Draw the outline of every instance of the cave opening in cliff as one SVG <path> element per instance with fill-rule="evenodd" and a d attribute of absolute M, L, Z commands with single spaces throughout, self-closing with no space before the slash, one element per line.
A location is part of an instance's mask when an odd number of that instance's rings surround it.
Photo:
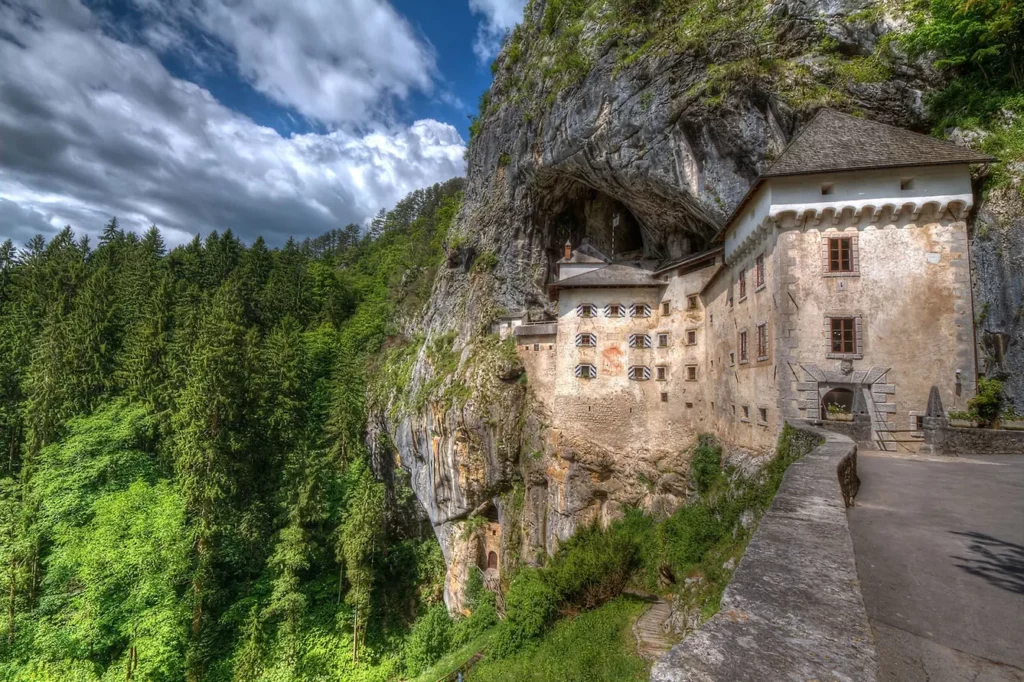
<path fill-rule="evenodd" d="M 546 228 L 548 247 L 553 253 L 558 252 L 567 241 L 576 247 L 586 241 L 613 260 L 639 259 L 650 255 L 640 221 L 627 205 L 606 193 L 577 182 L 558 183 L 546 197 L 546 201 L 539 211 L 540 222 Z"/>

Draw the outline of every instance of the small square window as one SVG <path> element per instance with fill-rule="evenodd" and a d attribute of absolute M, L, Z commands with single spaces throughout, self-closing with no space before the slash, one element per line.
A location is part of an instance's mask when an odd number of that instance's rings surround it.
<path fill-rule="evenodd" d="M 686 402 L 685 404 L 686 408 L 691 409 L 693 408 L 693 403 L 691 402 Z"/>
<path fill-rule="evenodd" d="M 623 309 L 621 305 L 615 304 L 610 304 L 608 307 L 608 317 L 623 317 Z"/>
<path fill-rule="evenodd" d="M 668 301 L 662 301 L 662 315 L 669 315 L 671 311 L 671 303 Z"/>
<path fill-rule="evenodd" d="M 666 392 L 661 392 L 660 396 L 661 402 L 668 402 L 668 393 Z"/>
<path fill-rule="evenodd" d="M 835 188 L 834 183 L 823 183 L 821 186 L 821 195 L 825 196 L 834 194 Z"/>
<path fill-rule="evenodd" d="M 902 191 L 906 191 L 910 190 L 914 188 L 914 178 L 902 178 L 900 184 L 900 188 Z"/>
<path fill-rule="evenodd" d="M 686 367 L 686 381 L 696 381 L 697 377 L 697 366 L 691 365 Z"/>
<path fill-rule="evenodd" d="M 759 408 L 759 420 L 764 423 L 768 422 L 767 421 L 767 408 Z"/>
<path fill-rule="evenodd" d="M 586 318 L 591 318 L 596 316 L 596 307 L 591 304 L 582 304 L 577 307 L 577 313 L 579 317 Z"/>
<path fill-rule="evenodd" d="M 658 346 L 662 348 L 668 347 L 669 343 L 669 335 L 666 333 L 658 333 Z"/>
<path fill-rule="evenodd" d="M 656 369 L 656 374 L 657 380 L 662 381 L 667 380 L 667 367 L 663 366 L 658 366 Z"/>
<path fill-rule="evenodd" d="M 539 351 L 540 349 L 540 344 L 535 342 L 533 350 L 535 351 Z"/>
<path fill-rule="evenodd" d="M 696 345 L 696 330 L 688 330 L 686 333 L 686 339 L 687 345 Z"/>
<path fill-rule="evenodd" d="M 697 309 L 698 305 L 698 295 L 689 295 L 687 299 L 687 308 L 691 310 Z"/>
<path fill-rule="evenodd" d="M 581 364 L 576 366 L 575 374 L 577 377 L 585 379 L 591 379 L 596 377 L 596 366 L 589 364 Z"/>

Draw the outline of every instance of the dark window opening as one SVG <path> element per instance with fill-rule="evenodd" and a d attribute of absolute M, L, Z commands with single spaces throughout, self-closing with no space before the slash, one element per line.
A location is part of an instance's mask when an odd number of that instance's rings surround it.
<path fill-rule="evenodd" d="M 744 363 L 748 361 L 747 331 L 745 330 L 739 332 L 739 359 L 740 363 Z"/>
<path fill-rule="evenodd" d="M 831 348 L 833 353 L 852 354 L 856 353 L 856 337 L 855 318 L 831 318 Z"/>
<path fill-rule="evenodd" d="M 487 558 L 487 569 L 489 570 L 498 568 L 498 557 L 495 551 L 489 551 Z"/>
<path fill-rule="evenodd" d="M 746 269 L 741 269 L 739 273 L 738 284 L 739 293 L 738 294 L 740 299 L 745 298 L 746 294 Z"/>
<path fill-rule="evenodd" d="M 756 259 L 755 276 L 755 286 L 759 288 L 765 285 L 765 274 L 764 255 L 758 255 Z"/>
<path fill-rule="evenodd" d="M 852 257 L 852 237 L 839 237 L 829 239 L 829 272 L 853 272 Z"/>

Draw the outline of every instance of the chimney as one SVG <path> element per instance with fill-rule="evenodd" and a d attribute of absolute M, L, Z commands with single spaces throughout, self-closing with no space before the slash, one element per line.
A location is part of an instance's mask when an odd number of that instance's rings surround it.
<path fill-rule="evenodd" d="M 567 259 L 571 258 L 572 254 L 572 250 L 571 241 L 567 241 L 564 246 L 564 258 Z"/>

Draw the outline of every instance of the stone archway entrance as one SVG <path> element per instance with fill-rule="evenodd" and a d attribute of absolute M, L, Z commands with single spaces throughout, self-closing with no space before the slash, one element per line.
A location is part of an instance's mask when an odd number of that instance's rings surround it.
<path fill-rule="evenodd" d="M 855 393 L 854 388 L 841 387 L 837 387 L 829 390 L 821 397 L 821 404 L 820 417 L 823 419 L 827 418 L 827 413 L 829 405 L 835 405 L 850 413 L 854 413 L 855 397 Z"/>
<path fill-rule="evenodd" d="M 800 397 L 798 405 L 802 417 L 814 419 L 824 418 L 828 402 L 847 401 L 847 391 L 852 400 L 848 408 L 853 414 L 864 413 L 870 418 L 872 442 L 877 443 L 885 440 L 884 434 L 890 432 L 889 417 L 896 412 L 896 405 L 891 401 L 897 387 L 886 382 L 888 367 L 872 366 L 865 369 L 855 369 L 852 361 L 842 360 L 829 367 L 810 363 L 802 363 L 798 366 L 804 376 L 795 384 L 796 392 Z"/>

